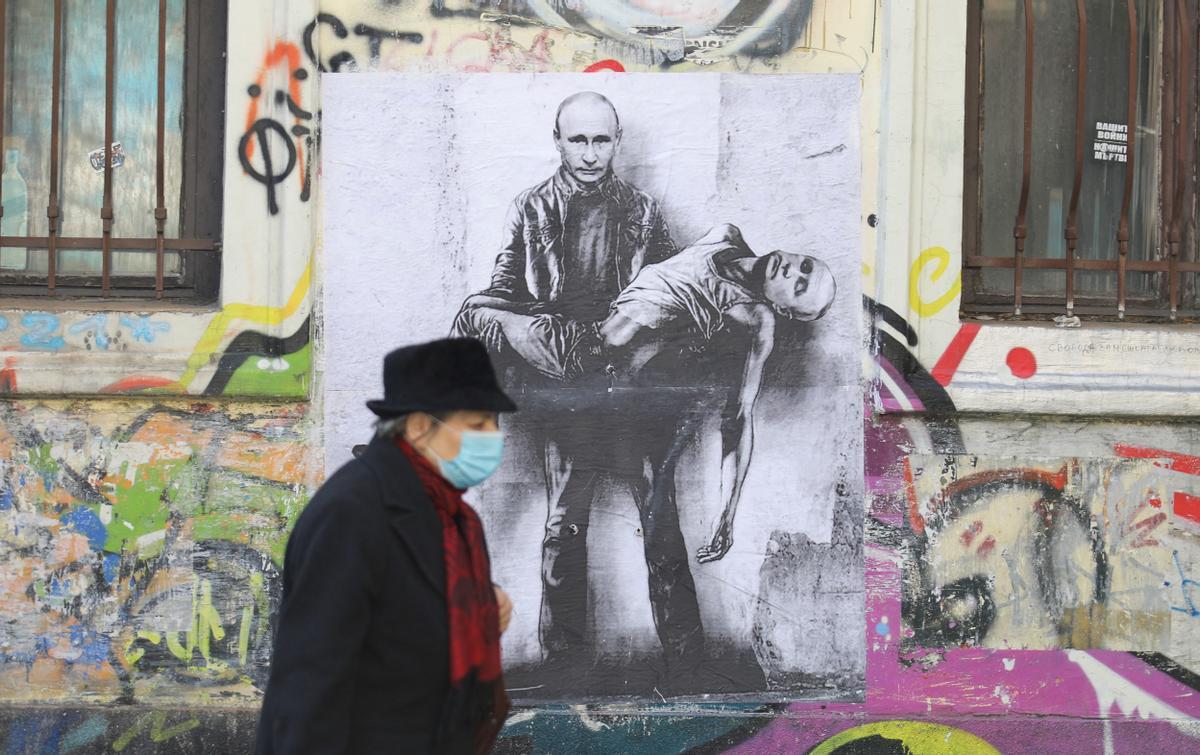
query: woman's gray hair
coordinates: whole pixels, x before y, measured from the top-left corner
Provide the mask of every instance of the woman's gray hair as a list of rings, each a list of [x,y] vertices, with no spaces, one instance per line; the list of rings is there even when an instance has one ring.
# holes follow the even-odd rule
[[[381,418],[375,421],[375,437],[390,439],[403,438],[405,433],[408,414]],[[444,421],[452,412],[425,412],[438,423]]]
[[[376,437],[388,439],[393,439],[403,437],[406,426],[407,414],[394,417],[387,417],[378,419],[375,424],[375,433]]]

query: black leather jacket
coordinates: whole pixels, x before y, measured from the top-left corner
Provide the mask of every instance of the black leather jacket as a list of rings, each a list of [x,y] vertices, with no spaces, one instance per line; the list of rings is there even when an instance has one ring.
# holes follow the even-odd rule
[[[584,189],[561,167],[554,176],[522,193],[515,199],[506,218],[503,247],[495,263],[489,294],[516,300],[529,300],[552,303],[558,300],[563,291],[564,219],[573,198]],[[610,175],[597,188],[611,204],[609,212],[618,222],[616,258],[618,262],[617,289],[609,292],[595,292],[611,301],[643,267],[673,255],[676,251],[657,201],[630,184]]]

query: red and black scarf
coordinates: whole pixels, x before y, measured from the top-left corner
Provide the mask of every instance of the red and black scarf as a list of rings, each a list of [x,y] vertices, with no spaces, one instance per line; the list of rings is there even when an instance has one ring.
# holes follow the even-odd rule
[[[478,515],[462,498],[462,491],[451,486],[429,461],[403,439],[395,441],[410,462],[424,490],[432,502],[442,524],[449,626],[449,669],[450,691],[443,713],[439,736],[452,737],[465,727],[475,730],[476,752],[488,752],[504,722],[509,706],[501,672],[499,612],[492,582],[481,520]]]

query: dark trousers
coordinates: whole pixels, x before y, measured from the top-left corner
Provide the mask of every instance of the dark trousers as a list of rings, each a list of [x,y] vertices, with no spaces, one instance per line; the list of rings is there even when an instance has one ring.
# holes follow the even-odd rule
[[[590,641],[588,629],[588,562],[587,533],[591,508],[605,476],[628,486],[638,509],[649,577],[649,598],[669,673],[692,671],[704,655],[704,634],[686,546],[680,529],[676,500],[675,475],[678,459],[694,429],[695,419],[680,402],[646,402],[638,395],[625,406],[615,399],[608,405],[581,411],[563,412],[540,425],[544,428],[545,468],[549,507],[542,556],[543,596],[540,621],[541,642],[548,663],[569,668],[586,669],[590,663]]]

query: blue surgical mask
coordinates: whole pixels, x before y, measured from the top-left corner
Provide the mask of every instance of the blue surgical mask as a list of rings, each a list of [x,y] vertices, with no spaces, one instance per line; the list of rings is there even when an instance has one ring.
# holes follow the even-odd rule
[[[458,434],[461,440],[459,453],[452,459],[446,460],[438,457],[438,465],[442,476],[456,488],[465,489],[478,485],[494,473],[502,461],[504,442],[502,433],[497,431],[458,430],[438,421],[447,429]]]

